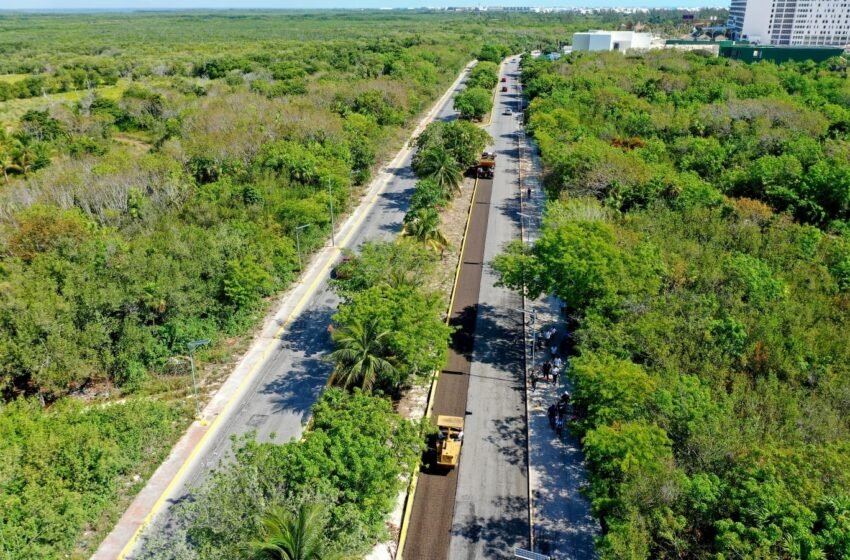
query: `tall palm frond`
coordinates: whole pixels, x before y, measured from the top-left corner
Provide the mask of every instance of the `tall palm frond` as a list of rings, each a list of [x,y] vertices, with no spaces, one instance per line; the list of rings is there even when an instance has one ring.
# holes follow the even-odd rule
[[[248,544],[258,558],[270,560],[330,560],[337,557],[326,551],[323,537],[325,528],[324,510],[321,504],[303,504],[294,515],[279,505],[273,507],[262,517],[263,532],[262,539]]]
[[[430,149],[423,154],[420,166],[420,170],[424,178],[433,178],[437,184],[447,192],[459,192],[463,179],[463,171],[450,152],[446,148],[439,147]]]
[[[410,212],[405,217],[402,232],[403,236],[411,237],[424,244],[433,250],[442,252],[449,244],[447,239],[439,229],[440,221],[439,215],[434,209],[426,208]]]
[[[364,389],[370,388],[380,374],[389,375],[395,373],[395,368],[391,362],[385,358],[385,339],[390,335],[389,331],[380,332],[375,321],[364,323],[356,321],[350,325],[333,333],[333,338],[336,348],[330,355],[330,359],[336,362],[336,366],[330,380],[332,384],[340,385],[345,388],[358,383]]]

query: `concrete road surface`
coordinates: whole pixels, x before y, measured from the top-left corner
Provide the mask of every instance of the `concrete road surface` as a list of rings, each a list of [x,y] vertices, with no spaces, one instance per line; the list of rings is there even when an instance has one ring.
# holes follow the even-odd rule
[[[331,369],[322,359],[332,348],[327,328],[340,301],[327,285],[328,264],[321,261],[327,257],[323,254],[318,256],[303,276],[299,286],[293,288],[293,298],[303,291],[287,320],[280,327],[278,344],[273,340],[233,395],[240,401],[223,403],[216,408],[222,415],[210,423],[216,430],[206,435],[197,421],[171,454],[183,454],[186,458],[173,465],[163,465],[98,550],[94,559],[112,559],[140,552],[145,533],[136,534],[140,525],[146,530],[161,523],[168,528],[171,505],[186,497],[191,487],[201,481],[227,456],[231,446],[231,437],[256,431],[258,441],[284,442],[300,437],[311,407],[325,385]],[[410,166],[411,152],[405,147],[388,170],[391,175],[361,221],[355,221],[347,235],[339,234],[337,240],[345,239],[347,247],[356,248],[365,242],[392,238],[398,234],[416,181]],[[461,90],[466,74],[466,69],[450,93],[435,110],[434,119],[452,120],[456,115],[452,107],[455,93]],[[145,492],[157,494],[151,500],[146,497]],[[156,481],[157,474],[164,481],[160,484]],[[217,405],[214,397],[211,407]],[[311,269],[316,269],[311,278]]]
[[[478,311],[468,392],[464,442],[458,479],[449,555],[450,560],[513,558],[514,547],[529,548],[529,527],[525,396],[523,368],[523,342],[521,298],[511,290],[494,287],[497,276],[488,263],[503,250],[506,243],[519,238],[519,221],[517,132],[519,128],[519,69],[517,63],[509,61],[503,67],[509,81],[499,84],[493,116],[488,131],[494,139],[494,147],[497,157],[484,255],[485,264],[481,281]],[[508,85],[508,92],[500,92],[502,85]],[[511,109],[513,114],[503,115],[504,109]]]

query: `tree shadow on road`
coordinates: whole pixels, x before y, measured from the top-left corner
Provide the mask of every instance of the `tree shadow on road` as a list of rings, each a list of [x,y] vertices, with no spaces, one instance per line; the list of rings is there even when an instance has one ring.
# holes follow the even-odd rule
[[[465,543],[471,557],[498,558],[514,558],[513,552],[515,547],[528,547],[529,534],[528,517],[528,503],[525,498],[517,496],[509,496],[496,498],[492,503],[494,509],[500,513],[496,516],[486,517],[476,515],[471,501],[465,501],[462,496],[456,506],[456,522],[452,528],[452,536],[461,538],[469,542]]]
[[[332,370],[332,365],[322,359],[333,349],[328,329],[337,306],[321,305],[304,311],[289,327],[283,335],[277,353],[286,352],[290,354],[280,365],[280,370],[269,376],[259,388],[259,392],[265,395],[273,395],[274,413],[286,411],[306,417],[322,390],[325,386]],[[274,363],[276,355],[271,355],[267,363]]]
[[[506,462],[511,465],[524,465],[527,463],[526,450],[526,424],[524,416],[510,416],[506,417],[494,419],[491,433],[486,438],[487,441],[497,448],[504,457]]]
[[[394,177],[403,179],[414,180],[416,179],[415,173],[413,171],[411,166],[407,165],[402,165],[404,166],[392,168],[388,168],[385,170],[394,176]]]
[[[392,210],[396,211],[405,212],[409,205],[410,199],[415,190],[414,186],[401,191],[389,192],[385,192],[379,197],[387,202],[384,203],[388,210]],[[411,173],[411,178],[414,178]]]
[[[510,379],[516,382],[518,390],[524,388],[523,355],[524,345],[522,327],[523,315],[514,309],[498,308],[488,304],[478,304],[473,355],[475,361],[492,366],[499,370],[510,374]]]

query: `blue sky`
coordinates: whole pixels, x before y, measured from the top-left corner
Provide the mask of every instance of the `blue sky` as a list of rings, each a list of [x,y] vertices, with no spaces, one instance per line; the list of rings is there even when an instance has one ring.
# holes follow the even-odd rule
[[[699,0],[592,0],[509,0],[489,1],[459,0],[267,0],[73,0],[0,0],[0,9],[39,10],[120,9],[199,9],[207,8],[220,9],[259,8],[295,9],[312,8],[368,8],[440,6],[510,5],[517,6],[558,6],[562,7],[579,6],[606,7],[621,6],[664,7],[680,7],[689,8],[708,5],[726,6],[728,2]]]

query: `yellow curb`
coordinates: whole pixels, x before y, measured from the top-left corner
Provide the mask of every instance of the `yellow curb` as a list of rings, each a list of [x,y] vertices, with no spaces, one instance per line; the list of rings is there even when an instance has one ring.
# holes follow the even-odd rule
[[[323,280],[327,269],[334,260],[330,258],[323,268],[298,301],[286,320],[276,332],[270,342],[263,351],[260,357],[246,375],[229,400],[215,418],[209,425],[209,429],[203,434],[166,488],[161,494],[134,534],[118,555],[119,560],[123,559],[133,548],[137,540],[152,518],[158,511],[178,481],[182,479],[184,472],[193,461],[221,419],[227,416],[227,412],[239,401],[239,397],[247,384],[253,381],[254,375],[259,368],[264,365],[272,349],[276,347],[280,337],[293,320],[303,309],[307,301],[311,297],[319,282]],[[362,221],[362,216],[357,222]]]
[[[400,530],[398,549],[395,556],[396,560],[403,560],[404,545],[405,545],[418,481],[419,469],[413,473],[410,483]],[[479,181],[476,177],[471,197],[461,246],[455,273],[455,277],[447,313],[446,321],[447,325],[451,318],[451,313],[455,299],[461,267],[470,225],[472,212],[474,208]],[[439,372],[435,372],[429,393],[425,416],[426,419],[431,416],[436,389],[439,378]],[[483,121],[479,126],[489,126],[493,112],[491,108],[486,125]],[[498,87],[498,82],[493,94],[493,109],[495,109],[495,100]],[[499,75],[501,75],[506,58],[501,62]]]
[[[403,553],[406,542],[412,508],[418,481],[419,469],[412,474],[400,529],[398,549],[396,555],[396,560],[403,560]],[[448,324],[451,318],[451,312],[454,303],[467,237],[479,181],[476,177],[472,193],[457,265],[445,324]],[[434,372],[424,418],[430,418],[431,414],[437,385],[439,378],[439,372]]]

